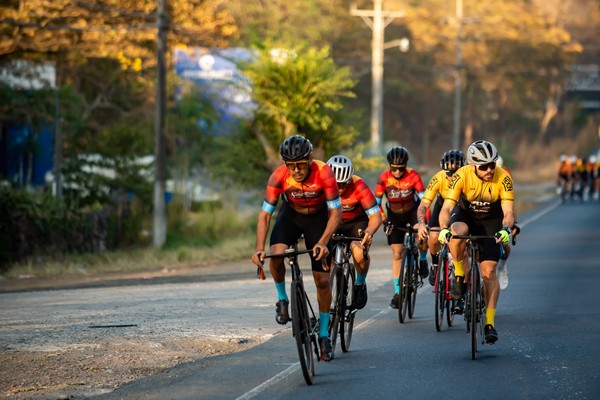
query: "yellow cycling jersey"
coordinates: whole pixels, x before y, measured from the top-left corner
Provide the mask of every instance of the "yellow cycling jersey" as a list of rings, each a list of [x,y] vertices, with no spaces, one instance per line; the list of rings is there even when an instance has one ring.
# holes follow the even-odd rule
[[[510,203],[514,203],[514,187],[512,179],[509,173],[503,168],[495,168],[493,175],[492,180],[488,182],[484,181],[477,176],[475,170],[476,166],[470,165],[466,165],[458,170],[453,176],[449,184],[448,199],[456,203],[461,199],[460,206],[478,217],[483,217],[500,212],[500,204]]]
[[[422,199],[427,201],[431,204],[435,198],[438,193],[439,193],[443,200],[444,199],[448,198],[449,190],[449,186],[450,180],[447,176],[445,170],[439,170],[430,180],[427,186]]]

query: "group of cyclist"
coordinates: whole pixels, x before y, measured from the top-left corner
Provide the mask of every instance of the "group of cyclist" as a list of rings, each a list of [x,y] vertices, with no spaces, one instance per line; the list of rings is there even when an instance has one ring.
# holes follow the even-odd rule
[[[443,154],[440,164],[441,170],[432,177],[426,189],[419,173],[408,166],[409,154],[406,148],[398,146],[391,148],[386,155],[389,168],[379,175],[374,193],[362,178],[354,174],[354,168],[350,159],[342,155],[332,156],[327,163],[313,158],[312,144],[303,136],[295,135],[283,140],[279,149],[283,164],[273,172],[268,181],[265,196],[257,225],[256,250],[252,257],[253,263],[261,267],[266,255],[265,245],[272,215],[281,196],[283,201],[270,237],[270,254],[281,253],[303,236],[307,249],[313,249],[310,258],[316,287],[319,313],[319,341],[321,360],[329,362],[332,358],[332,349],[328,331],[332,296],[328,273],[331,265],[330,240],[335,233],[363,238],[351,244],[356,275],[352,308],[363,309],[368,299],[366,281],[369,268],[369,259],[364,257],[363,249],[369,247],[377,230],[383,225],[392,251],[392,272],[394,291],[390,306],[397,309],[400,289],[398,280],[405,234],[393,227],[402,227],[410,224],[418,229],[419,247],[419,272],[422,279],[429,277],[432,282],[438,262],[439,243],[449,243],[456,275],[452,290],[452,297],[459,302],[465,294],[464,276],[465,240],[450,240],[453,234],[495,235],[496,239],[484,241],[480,259],[486,306],[485,339],[488,343],[495,343],[498,338],[494,320],[500,285],[495,268],[501,257],[500,244],[507,245],[510,235],[518,232],[513,204],[514,200],[514,186],[509,172],[496,164],[500,156],[492,143],[481,140],[469,145],[466,158],[460,150],[451,150]],[[285,280],[285,267],[282,258],[270,258],[269,268],[277,290],[276,321],[282,325],[290,321]],[[432,265],[430,270],[427,259],[427,250],[431,253]],[[431,218],[427,218],[428,209],[435,202]],[[438,227],[439,234],[429,230]],[[387,198],[383,212],[383,196]]]
[[[600,161],[596,155],[592,155],[587,158],[578,157],[577,155],[570,155],[562,154],[556,168],[557,172],[557,192],[561,197],[563,201],[568,199],[582,202],[590,200],[600,200]]]

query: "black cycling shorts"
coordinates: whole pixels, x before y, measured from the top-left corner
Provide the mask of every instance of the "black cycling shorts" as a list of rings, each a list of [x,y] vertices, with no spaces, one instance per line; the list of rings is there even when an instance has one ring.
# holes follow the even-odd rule
[[[322,236],[328,222],[329,214],[326,207],[314,214],[302,214],[295,211],[284,201],[278,215],[270,237],[270,245],[279,244],[293,245],[304,235],[305,244],[307,249],[312,249]],[[317,261],[314,259],[312,253],[310,255],[313,272],[326,272],[329,270],[328,266],[331,265],[331,246],[328,242],[328,247],[330,254],[325,260]],[[327,263],[324,267],[323,262]]]
[[[452,211],[450,224],[457,222],[462,222],[468,225],[470,235],[488,236],[492,236],[502,228],[502,217],[497,217],[486,219],[476,219],[468,212],[462,208],[457,206]],[[495,239],[485,239],[477,241],[482,246],[482,250],[479,255],[480,261],[498,261],[500,257],[500,247],[495,241]]]
[[[387,209],[387,219],[394,227],[399,228],[406,228],[407,223],[413,226],[417,223],[417,212],[418,204],[412,210],[406,213],[401,214],[397,214]],[[395,229],[391,231],[391,235],[387,237],[388,245],[397,244],[404,244],[405,232]]]
[[[338,229],[336,233],[346,236],[360,237],[358,232],[359,230],[363,231],[367,228],[369,220],[368,216],[364,213],[363,216],[348,222],[342,224]]]

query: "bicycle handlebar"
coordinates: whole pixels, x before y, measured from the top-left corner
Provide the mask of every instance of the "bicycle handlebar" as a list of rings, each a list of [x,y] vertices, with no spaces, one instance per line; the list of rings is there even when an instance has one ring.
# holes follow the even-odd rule
[[[357,237],[347,236],[339,234],[334,234],[331,240],[335,242],[339,242],[349,244],[354,241],[362,241],[364,237]],[[363,256],[365,260],[368,260],[369,256],[368,255],[368,250],[366,246],[362,246],[363,252]]]
[[[279,258],[294,257],[303,254],[312,253],[313,249],[299,250],[297,248],[291,247],[284,251],[284,253],[272,254],[266,255],[261,261],[262,266],[257,266],[257,278],[261,280],[266,280],[266,276],[264,272],[264,260],[267,258]],[[319,249],[316,251],[319,252]]]

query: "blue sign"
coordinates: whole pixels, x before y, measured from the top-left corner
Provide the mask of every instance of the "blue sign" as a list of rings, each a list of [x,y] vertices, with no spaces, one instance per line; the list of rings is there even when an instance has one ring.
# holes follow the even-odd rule
[[[220,115],[220,126],[215,135],[226,135],[229,129],[222,129],[241,119],[245,120],[251,118],[254,112],[255,106],[251,98],[251,86],[249,81],[240,70],[238,64],[252,61],[252,54],[250,50],[242,48],[233,48],[219,49],[176,47],[174,51],[175,69],[177,76],[200,86],[208,96]],[[176,93],[180,96],[183,89],[179,88]]]

